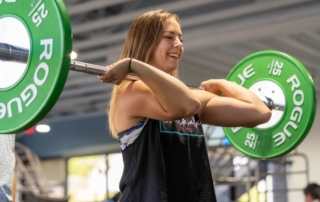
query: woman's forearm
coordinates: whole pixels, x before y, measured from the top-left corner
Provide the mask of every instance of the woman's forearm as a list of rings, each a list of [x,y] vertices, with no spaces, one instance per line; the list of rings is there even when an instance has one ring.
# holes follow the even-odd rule
[[[196,114],[200,108],[200,102],[196,96],[192,92],[184,83],[172,76],[152,66],[137,60],[132,59],[131,65],[131,69],[134,74],[150,88],[156,97],[156,98],[164,110],[169,113],[185,116],[192,115]]]
[[[258,111],[262,114],[269,114],[270,112],[269,108],[267,107],[259,97],[249,90],[233,82],[225,80],[226,79],[211,79],[213,80],[209,80],[202,83],[201,86],[205,88],[210,92],[219,95],[224,95],[224,96],[233,98],[240,101],[248,103],[253,104]]]

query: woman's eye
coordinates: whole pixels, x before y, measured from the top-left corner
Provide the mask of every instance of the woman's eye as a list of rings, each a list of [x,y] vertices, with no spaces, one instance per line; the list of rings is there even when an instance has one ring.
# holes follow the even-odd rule
[[[164,38],[166,38],[170,40],[174,40],[174,37],[170,36],[164,36]],[[181,43],[183,43],[183,39],[179,39]]]

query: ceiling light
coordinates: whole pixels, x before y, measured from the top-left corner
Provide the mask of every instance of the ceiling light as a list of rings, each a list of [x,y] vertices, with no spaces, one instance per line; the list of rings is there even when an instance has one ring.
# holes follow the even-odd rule
[[[71,54],[71,60],[73,60],[77,58],[77,53],[74,51],[72,51]]]
[[[36,126],[36,131],[40,133],[48,133],[50,130],[50,126],[45,124],[40,124]]]

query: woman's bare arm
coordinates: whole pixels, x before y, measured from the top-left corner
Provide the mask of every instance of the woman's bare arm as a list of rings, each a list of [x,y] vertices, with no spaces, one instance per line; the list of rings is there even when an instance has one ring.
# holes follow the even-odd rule
[[[234,127],[236,126],[251,127],[267,122],[271,116],[271,112],[268,107],[264,104],[260,98],[250,91],[235,83],[222,79],[216,80],[212,79],[204,82],[200,85],[208,91],[194,90],[194,92],[201,102],[202,106],[201,105],[200,115],[202,123],[219,126]],[[222,94],[225,96],[220,96]]]
[[[176,78],[152,66],[134,59],[131,61],[131,71],[141,80],[133,82],[130,82],[121,88],[117,102],[115,119],[122,122],[122,125],[126,125],[118,128],[129,128],[126,126],[131,126],[138,122],[139,118],[146,117],[161,120],[173,120],[193,115],[198,113],[200,108],[200,101],[186,85]],[[124,59],[115,63],[110,70],[104,75],[99,77],[100,80],[104,82],[119,84],[129,72],[128,65],[128,59]]]

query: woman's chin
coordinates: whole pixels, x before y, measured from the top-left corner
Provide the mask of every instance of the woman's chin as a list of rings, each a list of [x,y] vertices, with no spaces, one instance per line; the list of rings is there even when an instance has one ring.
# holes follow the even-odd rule
[[[178,66],[176,65],[174,66],[168,67],[167,70],[169,70],[165,72],[171,73],[178,69]]]

